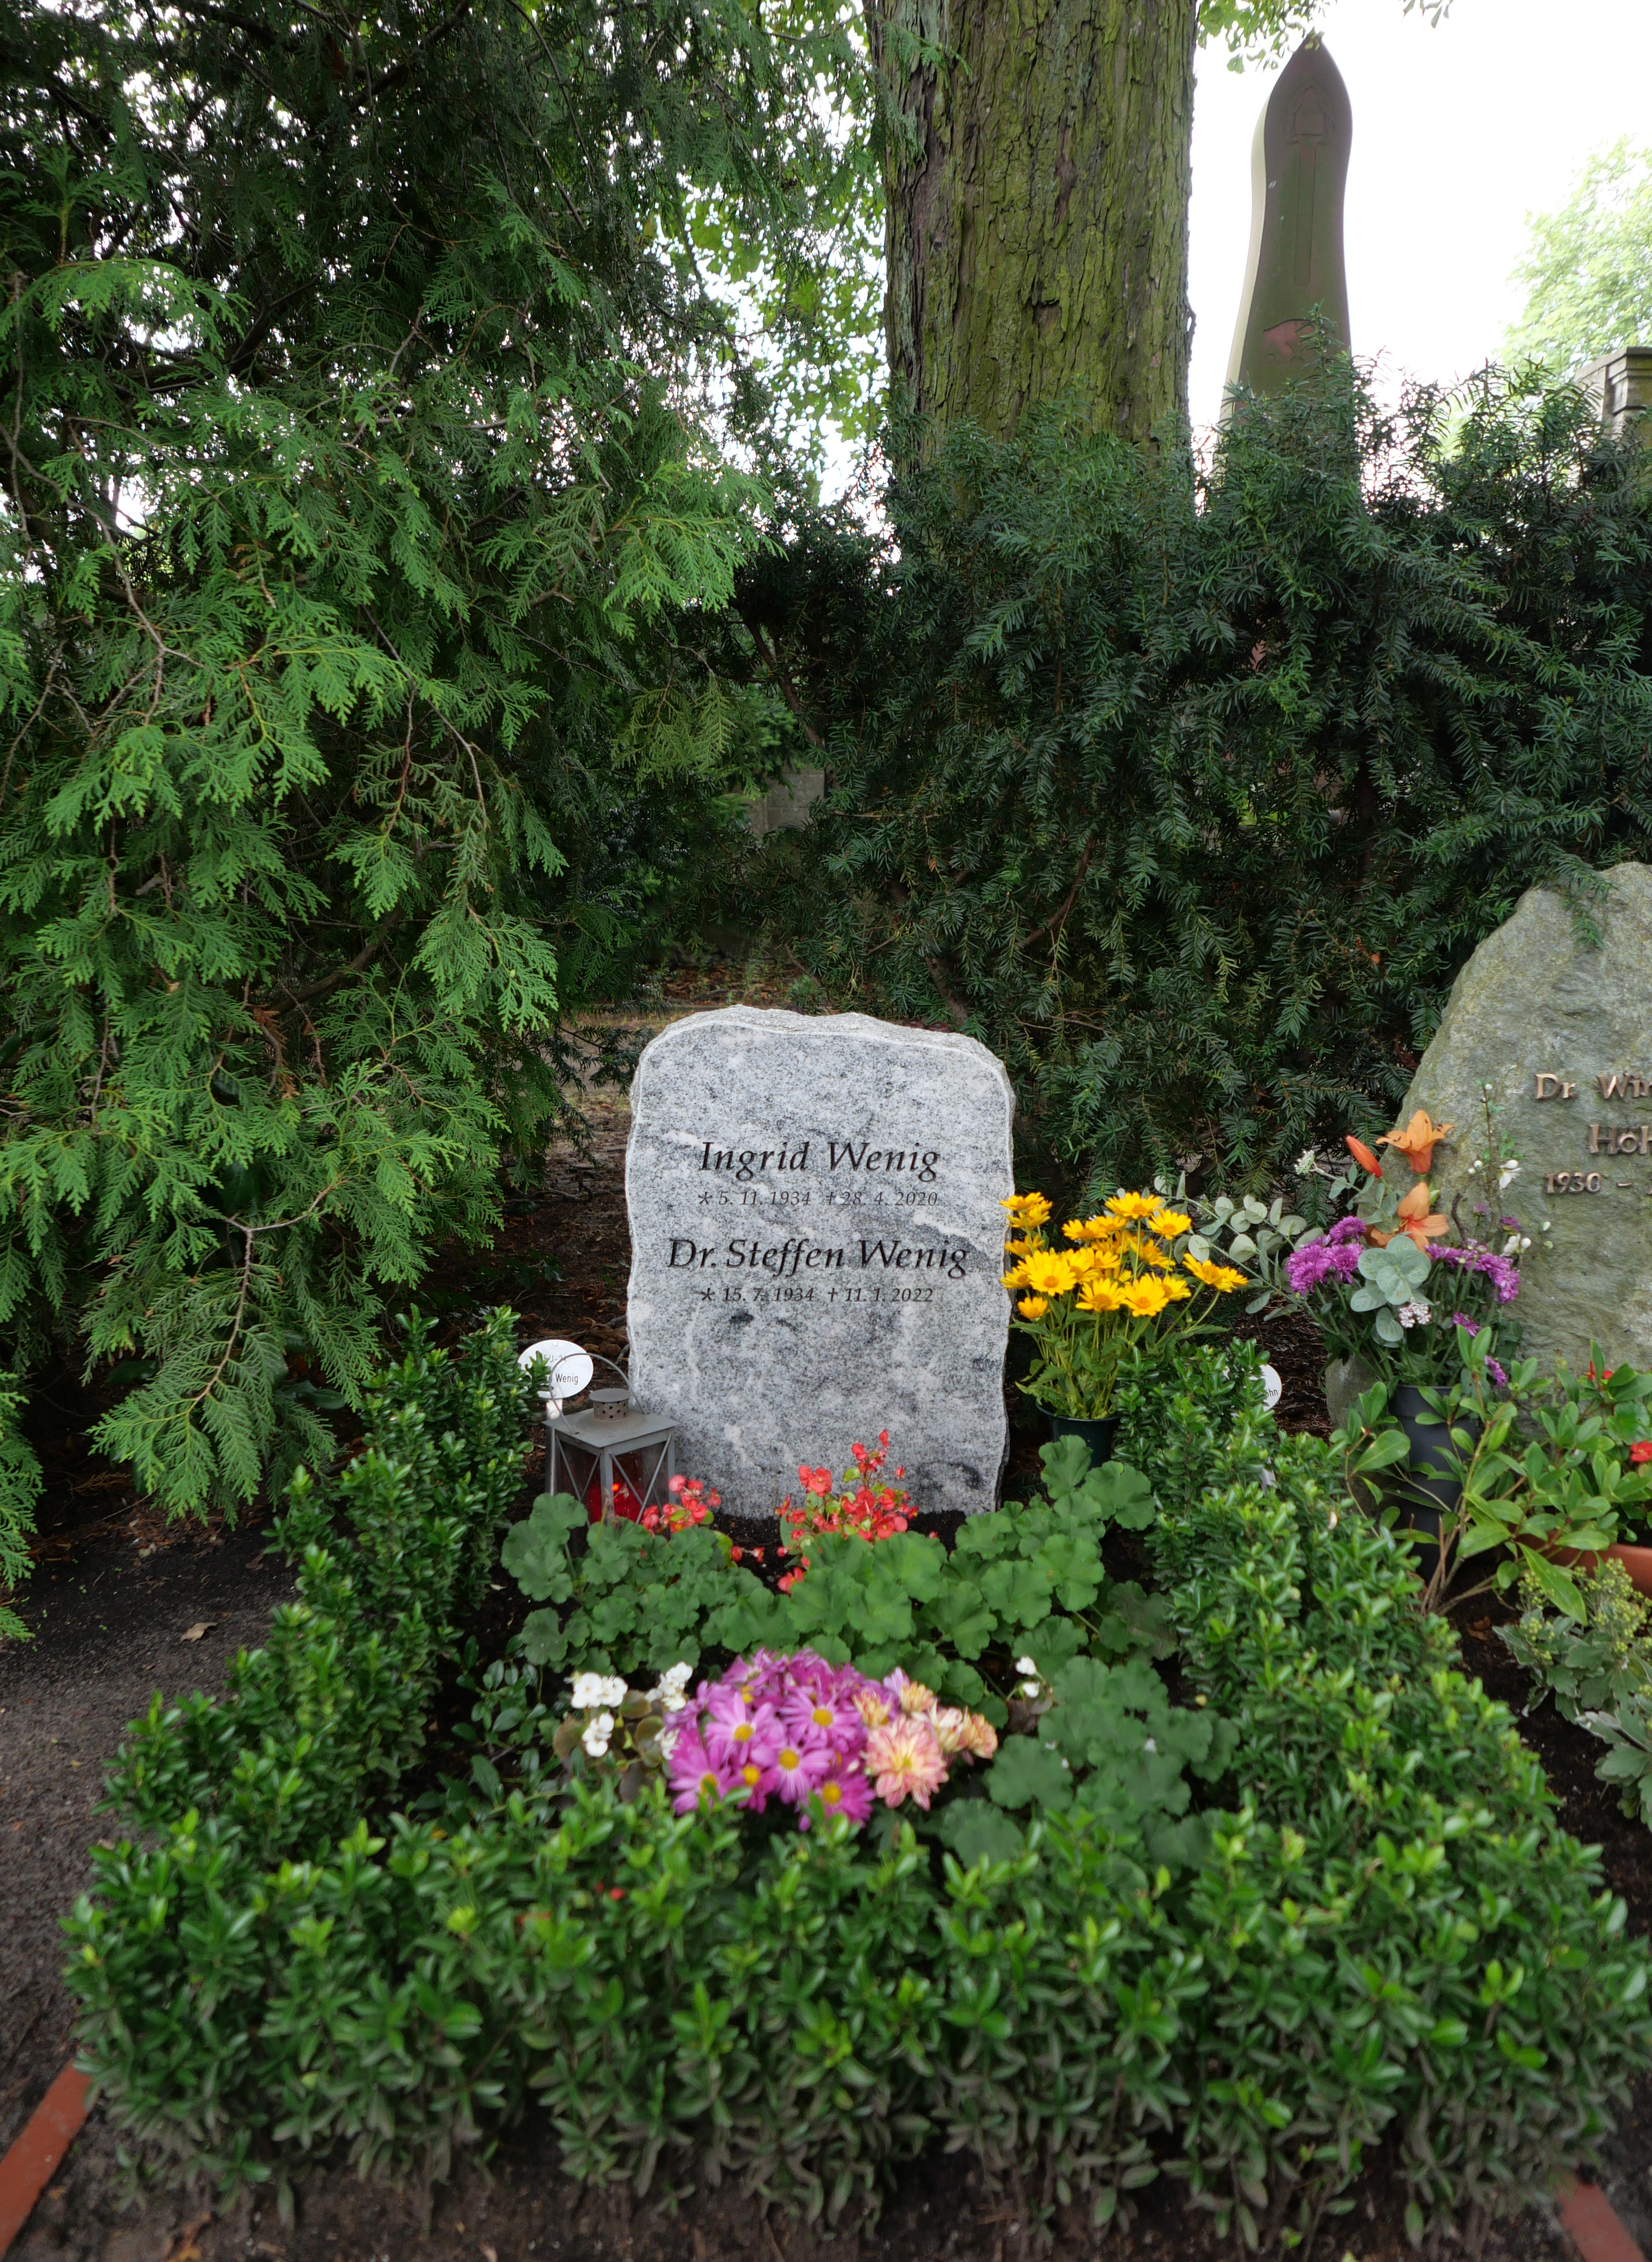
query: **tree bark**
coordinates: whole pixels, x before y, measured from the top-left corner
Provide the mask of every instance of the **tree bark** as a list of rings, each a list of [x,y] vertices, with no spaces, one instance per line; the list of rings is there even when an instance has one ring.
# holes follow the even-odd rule
[[[1195,0],[866,0],[871,45],[891,104],[886,148],[886,345],[898,400],[942,429],[969,417],[993,435],[1009,436],[1031,404],[1071,390],[1120,435],[1144,442],[1169,421],[1186,421],[1189,331],[1187,280]],[[920,42],[945,50],[940,68],[922,60]]]

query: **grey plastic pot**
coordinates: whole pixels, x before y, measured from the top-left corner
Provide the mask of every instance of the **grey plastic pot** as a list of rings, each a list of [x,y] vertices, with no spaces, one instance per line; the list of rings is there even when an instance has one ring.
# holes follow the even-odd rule
[[[1357,1399],[1379,1379],[1376,1370],[1357,1352],[1348,1358],[1331,1359],[1325,1371],[1324,1387],[1327,1409],[1332,1429],[1341,1428]]]

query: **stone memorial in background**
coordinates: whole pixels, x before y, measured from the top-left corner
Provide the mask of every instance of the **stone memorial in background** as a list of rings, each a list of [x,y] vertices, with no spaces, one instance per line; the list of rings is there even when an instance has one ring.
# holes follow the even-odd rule
[[[1523,1325],[1523,1354],[1582,1369],[1594,1339],[1612,1363],[1652,1368],[1652,867],[1625,863],[1605,874],[1606,904],[1591,913],[1602,940],[1597,947],[1579,935],[1572,904],[1544,889],[1527,891],[1511,918],[1481,945],[1457,977],[1446,1012],[1398,1113],[1403,1122],[1419,1107],[1456,1127],[1430,1173],[1439,1207],[1500,1249],[1503,1215],[1517,1215],[1534,1244],[1522,1259],[1522,1291],[1513,1311]],[[1497,1131],[1522,1167],[1502,1197],[1468,1167],[1483,1149],[1487,1085]],[[1489,1203],[1494,1214],[1476,1219],[1475,1203]]]
[[[1311,366],[1313,349],[1308,326],[1316,311],[1349,350],[1351,344],[1344,251],[1344,196],[1352,140],[1352,110],[1346,85],[1326,47],[1311,37],[1297,48],[1274,86],[1258,124],[1253,151],[1253,225],[1246,270],[1226,384],[1270,396]]]
[[[975,1040],[846,1014],[815,1017],[741,1006],[690,1016],[669,1027],[644,1049],[633,1085],[625,1182],[633,1252],[628,1306],[634,1398],[677,1423],[676,1466],[710,1481],[736,1514],[766,1514],[797,1490],[799,1466],[847,1467],[850,1444],[890,1432],[890,1468],[901,1464],[918,1509],[991,1509],[1008,1444],[1002,1377],[1010,1306],[1002,1285],[1004,1199],[1012,1192],[1012,1088],[1002,1063]]]

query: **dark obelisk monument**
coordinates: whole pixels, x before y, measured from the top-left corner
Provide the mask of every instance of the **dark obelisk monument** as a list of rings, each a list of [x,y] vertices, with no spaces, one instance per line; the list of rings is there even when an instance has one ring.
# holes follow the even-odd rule
[[[1253,152],[1253,225],[1246,277],[1227,375],[1227,385],[1272,395],[1310,366],[1313,352],[1307,325],[1316,312],[1347,348],[1351,349],[1343,239],[1344,194],[1352,140],[1352,111],[1345,83],[1325,46],[1311,37],[1297,48],[1273,88],[1257,126]]]

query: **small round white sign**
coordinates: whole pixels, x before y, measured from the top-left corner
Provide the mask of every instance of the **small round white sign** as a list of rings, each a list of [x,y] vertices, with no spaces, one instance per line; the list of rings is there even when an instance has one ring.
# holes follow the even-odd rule
[[[542,1388],[542,1394],[562,1401],[576,1396],[591,1383],[595,1368],[592,1357],[575,1343],[564,1339],[542,1339],[529,1345],[518,1356],[518,1366],[526,1373],[538,1358],[544,1361],[547,1372]]]
[[[1260,1377],[1263,1387],[1265,1409],[1270,1411],[1277,1406],[1282,1395],[1283,1384],[1282,1377],[1271,1365],[1264,1364],[1260,1370]]]

